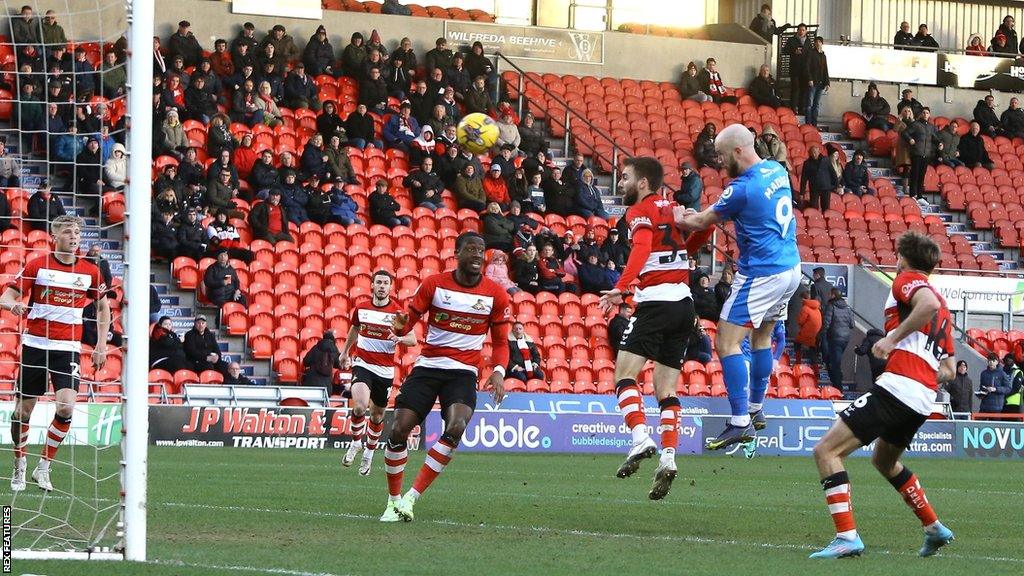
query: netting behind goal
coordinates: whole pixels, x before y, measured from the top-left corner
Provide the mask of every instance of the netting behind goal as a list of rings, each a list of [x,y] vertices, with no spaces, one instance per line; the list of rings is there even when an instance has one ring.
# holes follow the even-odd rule
[[[111,0],[54,0],[36,5],[31,14],[23,11],[23,2],[3,1],[5,17],[0,20],[0,134],[6,149],[0,160],[0,185],[9,211],[0,211],[0,284],[6,287],[30,260],[51,250],[49,223],[62,212],[83,218],[80,255],[93,261],[105,273],[112,318],[111,331],[98,335],[95,305],[83,312],[83,343],[79,361],[63,368],[81,380],[70,427],[50,466],[53,491],[42,491],[31,476],[48,442],[54,443],[50,426],[58,409],[51,387],[39,400],[28,422],[27,489],[16,493],[9,485],[13,460],[12,425],[20,382],[18,376],[25,367],[20,350],[27,320],[4,309],[0,314],[0,401],[2,452],[9,460],[2,463],[3,485],[13,510],[13,548],[55,552],[115,552],[123,549],[122,421],[124,334],[122,316],[125,245],[124,220],[128,175],[128,42],[130,2]],[[107,362],[102,368],[93,364],[91,353],[98,337],[108,342]],[[148,46],[139,51],[146,58]],[[145,335],[136,340],[144,346]]]

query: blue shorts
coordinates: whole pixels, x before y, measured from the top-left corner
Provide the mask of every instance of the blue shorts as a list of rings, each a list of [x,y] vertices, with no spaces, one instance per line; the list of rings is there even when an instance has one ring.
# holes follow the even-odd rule
[[[798,264],[792,269],[768,276],[746,276],[737,272],[732,285],[732,293],[723,305],[720,318],[733,324],[753,328],[759,328],[765,322],[773,323],[787,317],[788,303],[800,285],[801,268]]]

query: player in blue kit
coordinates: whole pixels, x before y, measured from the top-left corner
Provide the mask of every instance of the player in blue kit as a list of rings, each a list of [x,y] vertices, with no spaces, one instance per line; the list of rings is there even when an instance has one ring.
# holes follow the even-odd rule
[[[707,442],[708,449],[717,450],[736,443],[753,441],[756,429],[763,429],[765,424],[762,407],[774,361],[771,348],[771,337],[777,320],[786,318],[788,302],[798,288],[801,275],[789,176],[785,168],[775,161],[761,159],[754,150],[754,138],[745,126],[734,124],[723,129],[716,138],[715,147],[722,156],[730,176],[734,178],[712,206],[700,213],[680,207],[675,208],[676,225],[685,231],[703,230],[720,222],[733,220],[739,251],[739,268],[732,285],[732,293],[723,306],[717,332],[717,347],[731,407],[731,419],[723,432]],[[752,352],[748,363],[741,349],[741,342],[750,334]]]

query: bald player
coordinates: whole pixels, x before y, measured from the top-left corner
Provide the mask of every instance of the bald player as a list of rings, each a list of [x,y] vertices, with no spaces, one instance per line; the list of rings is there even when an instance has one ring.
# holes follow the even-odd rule
[[[722,130],[715,140],[715,148],[722,156],[730,176],[735,178],[712,206],[700,213],[680,207],[675,208],[675,223],[684,231],[704,230],[720,222],[733,220],[739,249],[739,270],[734,278],[731,295],[723,306],[717,332],[717,346],[731,408],[731,418],[723,433],[707,441],[707,448],[714,450],[753,440],[756,432],[766,426],[762,407],[774,361],[771,349],[771,337],[776,321],[786,318],[788,302],[798,287],[801,275],[789,176],[785,168],[775,160],[762,160],[755,151],[753,135],[742,124],[733,124]],[[741,342],[750,334],[752,354],[749,365],[741,349]]]

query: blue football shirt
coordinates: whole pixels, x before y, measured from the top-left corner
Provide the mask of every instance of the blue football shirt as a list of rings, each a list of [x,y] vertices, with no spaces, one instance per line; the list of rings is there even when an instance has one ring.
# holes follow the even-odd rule
[[[792,201],[792,192],[788,173],[782,165],[775,161],[765,160],[753,166],[729,184],[713,207],[721,220],[733,220],[739,251],[739,272],[748,277],[773,275],[791,269],[800,263],[799,251],[796,243],[796,224]]]

